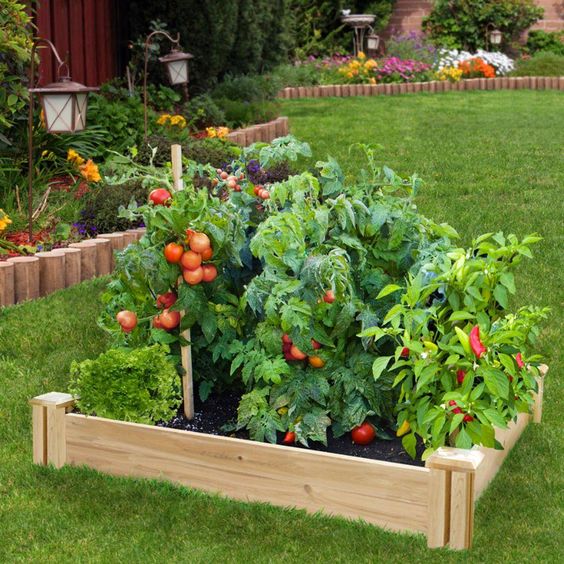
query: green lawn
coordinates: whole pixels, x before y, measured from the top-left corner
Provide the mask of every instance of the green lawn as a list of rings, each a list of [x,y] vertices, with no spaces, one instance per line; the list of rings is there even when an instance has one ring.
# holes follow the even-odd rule
[[[34,561],[141,562],[474,562],[557,562],[563,546],[563,494],[562,387],[558,382],[561,343],[562,201],[563,172],[560,152],[563,145],[564,109],[562,93],[521,91],[453,93],[397,97],[308,100],[284,102],[284,113],[290,117],[292,133],[310,142],[318,159],[334,154],[349,173],[362,164],[358,153],[348,154],[348,145],[355,142],[382,143],[382,161],[403,174],[417,172],[428,181],[418,201],[425,213],[455,226],[466,239],[483,231],[503,229],[521,235],[536,230],[546,238],[537,248],[535,260],[522,265],[519,274],[519,302],[553,306],[553,316],[539,343],[551,367],[546,388],[543,426],[530,426],[476,509],[474,548],[466,554],[427,550],[425,537],[389,533],[369,525],[274,508],[261,504],[246,505],[155,482],[111,478],[86,469],[66,468],[60,471],[31,465],[30,411],[26,399],[49,390],[65,391],[70,361],[94,356],[105,347],[105,339],[94,321],[100,306],[96,298],[105,281],[90,282],[36,302],[0,310],[0,562]]]

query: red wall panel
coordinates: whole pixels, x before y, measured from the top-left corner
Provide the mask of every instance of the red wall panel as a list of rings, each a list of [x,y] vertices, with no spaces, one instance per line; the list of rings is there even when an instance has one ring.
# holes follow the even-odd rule
[[[112,19],[116,0],[40,0],[35,19],[37,27],[37,36],[52,40],[62,59],[68,56],[71,77],[76,81],[92,86],[96,86],[114,77],[116,70],[116,41]],[[56,80],[56,68],[53,58],[45,49],[40,49],[40,68],[41,84]]]

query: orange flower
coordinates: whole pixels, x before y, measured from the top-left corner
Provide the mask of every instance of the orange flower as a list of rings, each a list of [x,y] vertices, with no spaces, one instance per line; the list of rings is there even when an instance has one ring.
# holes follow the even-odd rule
[[[79,166],[80,172],[84,179],[90,182],[100,182],[101,178],[98,167],[92,160],[93,159],[88,159],[86,163]]]

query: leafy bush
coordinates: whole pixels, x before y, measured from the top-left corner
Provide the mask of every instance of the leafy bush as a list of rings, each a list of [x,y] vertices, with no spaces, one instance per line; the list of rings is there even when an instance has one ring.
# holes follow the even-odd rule
[[[87,235],[95,236],[99,233],[107,233],[115,231],[122,231],[139,226],[139,222],[131,222],[126,219],[118,217],[118,211],[121,206],[127,207],[133,199],[139,205],[146,203],[149,191],[140,180],[133,180],[126,183],[117,185],[109,185],[93,188],[84,196],[82,208],[75,226]]]
[[[190,139],[182,144],[183,156],[186,158],[202,164],[210,164],[216,168],[232,161],[235,157],[238,151],[236,146],[228,141],[216,139]],[[154,166],[161,166],[170,161],[170,151],[171,143],[168,138],[161,136],[154,135],[149,137],[147,145],[141,145],[137,156],[137,160],[140,164],[147,165],[152,161]]]
[[[0,5],[0,51],[3,55],[0,59],[0,102],[0,125],[2,129],[0,133],[0,145],[10,145],[9,130],[19,118],[23,128],[26,124],[24,110],[27,105],[28,97],[26,74],[26,68],[30,61],[32,38],[31,18],[25,3],[15,0],[1,0]]]
[[[431,65],[434,63],[437,49],[424,35],[412,31],[408,33],[398,34],[393,35],[386,43],[386,54],[390,57],[394,57],[400,59],[418,61]]]
[[[454,244],[458,234],[448,224],[438,224],[418,213],[413,200],[422,182],[416,175],[404,180],[387,167],[378,167],[373,150],[364,146],[370,166],[350,185],[335,159],[316,163],[316,173],[303,172],[259,190],[247,179],[255,172],[312,155],[308,146],[289,136],[267,145],[258,144],[245,149],[229,170],[240,181],[241,191],[231,190],[215,170],[203,170],[213,187],[208,190],[186,190],[175,193],[170,207],[145,206],[131,215],[142,215],[150,236],[120,255],[115,278],[104,298],[107,308],[99,322],[112,334],[115,346],[135,347],[166,341],[176,352],[181,344],[180,331],[194,326],[192,344],[195,356],[200,349],[229,365],[233,384],[245,389],[239,406],[237,428],[246,428],[253,439],[276,442],[278,432],[290,430],[304,446],[311,440],[325,442],[328,426],[337,437],[368,419],[379,428],[410,425],[403,444],[413,456],[417,437],[425,443],[427,455],[442,444],[495,446],[492,425],[503,426],[519,412],[529,410],[536,387],[534,376],[539,358],[528,351],[545,311],[526,307],[508,315],[508,298],[515,290],[514,269],[538,237],[483,235],[467,250]],[[213,254],[203,262],[219,274],[212,281],[199,283],[162,254],[167,242],[191,243],[195,233],[207,234]],[[154,296],[169,291],[178,295],[172,309],[186,311],[178,329],[155,329],[150,320],[159,313]],[[121,332],[114,315],[123,308],[134,310],[142,321],[131,333]],[[476,352],[475,331],[478,326],[486,350]]]
[[[243,127],[249,125],[271,121],[280,115],[280,107],[279,103],[270,101],[261,101],[249,102],[222,98],[216,100],[218,105],[223,111],[225,116],[226,124],[232,129]]]
[[[550,52],[564,56],[564,31],[550,32],[546,32],[542,30],[533,30],[528,33],[527,41],[525,47],[527,52],[532,55],[538,52]]]
[[[549,52],[539,52],[532,57],[527,59],[523,58],[517,61],[515,70],[510,74],[513,76],[564,76],[564,56]]]
[[[71,375],[70,392],[78,396],[77,405],[84,414],[142,423],[155,423],[161,420],[167,421],[175,414],[181,402],[180,389],[180,379],[173,363],[168,357],[169,350],[166,346],[158,345],[131,350],[114,349],[102,354],[96,360],[86,360],[80,363],[73,362],[71,366]]]
[[[224,113],[208,93],[193,98],[184,105],[183,112],[187,117],[189,125],[192,130],[201,130],[210,126],[222,126],[225,122],[225,117]]]
[[[214,99],[226,99],[244,102],[254,102],[274,99],[279,89],[277,84],[271,79],[269,75],[245,75],[241,76],[228,76],[217,86],[212,90],[211,95]]]
[[[488,33],[490,29],[497,28],[503,33],[503,45],[509,45],[518,39],[520,34],[542,17],[544,10],[536,5],[534,0],[475,0],[471,2],[464,0],[437,0],[430,15],[423,20],[422,28],[438,46],[474,51],[480,48],[487,49],[489,44]]]

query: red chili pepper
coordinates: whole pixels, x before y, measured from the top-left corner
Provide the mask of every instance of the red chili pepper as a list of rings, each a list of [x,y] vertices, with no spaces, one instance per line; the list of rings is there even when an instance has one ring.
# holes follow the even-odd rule
[[[464,370],[460,369],[456,371],[457,381],[460,384],[462,384],[466,373]]]
[[[474,420],[473,416],[469,414],[465,414],[463,418],[463,421],[466,422],[470,422]]]
[[[520,369],[525,367],[525,363],[523,362],[521,353],[520,352],[516,355],[515,359],[517,364]]]
[[[291,445],[295,443],[296,436],[294,432],[287,432],[282,442],[286,445]]]
[[[404,358],[408,358],[409,356],[410,351],[408,347],[403,347],[402,352],[401,350],[400,356]]]
[[[487,350],[480,340],[479,327],[478,325],[475,325],[470,332],[469,339],[471,348],[478,359],[485,354]]]

